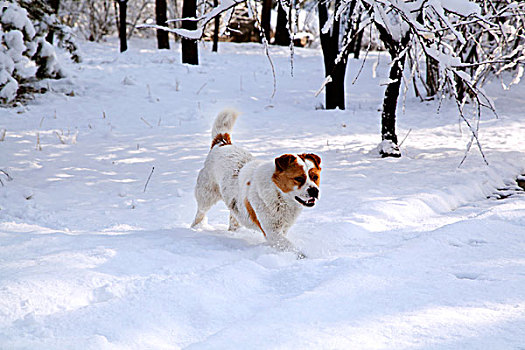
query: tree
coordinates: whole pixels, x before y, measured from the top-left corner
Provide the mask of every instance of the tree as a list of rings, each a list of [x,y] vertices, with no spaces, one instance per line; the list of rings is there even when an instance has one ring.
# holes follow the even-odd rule
[[[284,1],[287,0],[278,0],[277,6],[278,8],[277,21],[276,28],[274,36],[274,45],[286,46],[290,45],[291,39],[291,27],[289,24],[290,19],[287,13],[286,9],[290,9],[290,4]]]
[[[319,23],[321,29],[320,36],[325,71],[325,75],[329,80],[325,86],[325,105],[326,109],[333,109],[338,108],[344,111],[345,107],[345,87],[344,85],[346,69],[346,60],[336,60],[340,52],[340,18],[334,19],[330,30],[323,30],[329,24],[329,4],[321,1],[318,3]],[[341,1],[337,0],[334,5],[336,9]]]
[[[127,32],[126,28],[127,24],[127,1],[129,0],[117,0],[119,5],[119,30],[120,48],[120,52],[123,52],[127,50]]]
[[[397,105],[401,84],[406,56],[405,51],[410,40],[410,32],[408,31],[402,34],[401,38],[395,38],[392,33],[381,24],[376,22],[376,25],[379,31],[381,40],[385,44],[392,59],[389,76],[389,81],[385,90],[384,98],[383,102],[381,120],[381,129],[382,143],[379,152],[382,157],[401,157],[398,145],[398,140],[396,132],[396,113]]]
[[[356,39],[363,29],[358,27],[360,22],[356,22],[354,18],[356,12],[361,13],[355,9],[359,4],[357,0],[351,0],[344,9],[344,11],[340,11],[344,3],[340,0],[336,0],[331,3],[322,1],[318,3],[319,22],[321,43],[325,72],[325,82],[322,84],[325,89],[325,104],[326,109],[345,109],[345,80],[346,70],[349,54],[355,49]],[[345,32],[341,36],[341,29]]]
[[[185,38],[183,36],[182,43],[182,63],[192,64],[193,65],[198,65],[198,49],[197,40]],[[195,18],[197,10],[197,0],[184,0],[183,3],[182,18]],[[197,29],[197,22],[192,20],[182,20],[182,29],[193,31]]]
[[[261,27],[262,31],[261,36],[265,35],[268,42],[269,40],[270,42],[271,28],[271,13],[273,0],[262,0],[261,22]],[[217,4],[214,4],[215,7],[217,7]],[[261,37],[261,41],[262,41],[262,37]]]
[[[219,32],[220,26],[220,15],[219,15],[215,17],[214,22],[213,42],[212,51],[217,53],[218,49]],[[214,0],[214,7],[217,7],[218,5],[218,0]]]
[[[166,25],[167,17],[167,5],[166,0],[156,0],[155,4],[155,8],[156,20],[157,25]],[[158,49],[170,49],[168,32],[161,30],[156,30],[157,37]]]

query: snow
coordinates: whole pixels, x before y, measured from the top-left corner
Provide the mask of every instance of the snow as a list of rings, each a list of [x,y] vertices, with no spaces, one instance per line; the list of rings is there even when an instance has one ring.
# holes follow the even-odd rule
[[[9,2],[1,1],[0,5],[2,6],[1,22],[5,26],[11,26],[16,29],[22,30],[27,37],[25,39],[32,40],[36,33],[34,26],[28,18],[27,11],[19,6]]]
[[[519,349],[525,342],[525,197],[519,193],[502,200],[492,198],[498,190],[514,186],[516,177],[525,173],[524,82],[505,92],[496,81],[485,88],[495,102],[500,118],[484,113],[478,135],[490,165],[486,166],[474,146],[463,165],[458,169],[471,133],[460,120],[454,104],[445,100],[437,113],[438,102],[421,102],[408,94],[404,114],[399,112],[398,135],[401,140],[411,130],[401,148],[402,158],[380,159],[375,149],[380,140],[380,109],[384,87],[379,84],[388,74],[389,56],[371,53],[356,84],[351,84],[362,63],[351,59],[347,76],[347,111],[316,110],[322,96],[313,96],[325,78],[319,50],[295,48],[294,77],[290,77],[289,48],[270,47],[277,78],[277,92],[272,100],[273,78],[262,45],[220,43],[218,55],[201,46],[201,66],[182,66],[178,44],[173,50],[155,50],[155,41],[132,40],[129,51],[119,55],[116,39],[104,44],[82,43],[85,61],[77,66],[60,57],[71,77],[42,82],[52,90],[24,106],[0,109],[0,130],[6,129],[4,141],[0,141],[0,168],[13,176],[10,182],[1,172],[0,203],[0,344],[7,349],[266,349],[270,348],[359,349]],[[210,210],[208,228],[196,232],[188,228],[196,209],[192,187],[211,144],[209,133],[214,116],[226,106],[242,110],[233,133],[233,141],[265,160],[287,152],[313,152],[322,156],[321,199],[313,209],[305,209],[288,238],[309,257],[303,260],[268,247],[260,233],[244,229],[235,233],[227,232],[227,208],[221,204]],[[377,79],[371,75],[377,63]],[[144,185],[155,166],[146,190]]]
[[[19,82],[25,82],[33,80],[36,74],[40,77],[63,77],[64,73],[57,61],[53,46],[45,41],[43,31],[36,36],[36,31],[31,21],[29,20],[27,11],[18,4],[14,2],[0,1],[0,21],[1,25],[0,36],[0,101],[8,103],[14,101],[17,96],[17,92],[19,88]],[[37,48],[40,48],[37,54]],[[44,25],[43,21],[40,25]]]

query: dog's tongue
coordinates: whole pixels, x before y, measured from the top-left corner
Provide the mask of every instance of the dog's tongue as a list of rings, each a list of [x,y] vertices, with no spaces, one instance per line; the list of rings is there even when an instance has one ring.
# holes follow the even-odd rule
[[[315,203],[315,198],[311,198],[306,202],[310,204],[312,203]]]

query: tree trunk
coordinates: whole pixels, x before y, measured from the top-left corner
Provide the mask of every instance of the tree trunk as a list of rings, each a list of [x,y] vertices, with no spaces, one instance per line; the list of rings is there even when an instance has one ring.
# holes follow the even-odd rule
[[[218,50],[219,29],[220,27],[220,15],[217,15],[214,20],[214,24],[213,41],[212,51],[215,52],[219,51]],[[217,7],[218,5],[218,0],[214,0],[214,7]]]
[[[58,14],[60,5],[60,0],[48,0],[48,3],[52,10],[53,10],[53,14],[57,15],[58,18]],[[53,44],[54,38],[54,28],[50,28],[50,29],[47,36],[46,37],[46,41],[47,41],[51,44]]]
[[[354,57],[355,59],[359,59],[361,49],[363,34],[364,34],[364,30],[361,30],[357,35],[357,37],[355,39],[353,47],[352,46]],[[361,20],[361,14],[359,14],[356,25],[356,28],[360,28],[359,27]]]
[[[120,48],[120,52],[123,52],[127,50],[127,39],[126,26],[127,18],[126,20],[127,10],[127,0],[118,0],[119,6],[119,28]]]
[[[166,0],[155,0],[155,4],[156,24],[162,26],[166,26],[167,16],[167,5]],[[157,30],[156,34],[157,34],[158,49],[170,49],[169,40],[169,36],[167,31],[161,30]]]
[[[382,131],[382,140],[389,140],[398,145],[398,140],[396,132],[396,113],[397,103],[399,95],[401,83],[404,62],[406,57],[404,56],[391,66],[389,76],[390,82],[387,86],[384,97],[382,116],[381,120],[382,124],[381,133]],[[393,57],[393,59],[397,59],[397,57]]]
[[[426,62],[426,79],[427,97],[432,97],[436,95],[438,91],[439,87],[439,62],[433,58],[427,55]]]
[[[340,52],[339,45],[339,32],[340,24],[339,20],[334,20],[331,31],[330,29],[326,34],[321,32],[320,36],[324,62],[325,73],[325,77],[331,76],[331,82],[327,83],[325,87],[325,97],[326,109],[334,109],[338,108],[344,111],[345,107],[345,88],[346,58],[341,59],[336,65],[335,61]],[[328,19],[328,11],[327,4],[319,1],[318,8],[319,14],[320,28],[323,28]]]
[[[194,65],[198,65],[198,51],[197,40],[182,38],[182,63],[190,64]],[[197,4],[197,0],[183,0],[182,18],[196,17]],[[186,21],[182,21],[181,28],[189,30],[197,30],[197,21]]]
[[[287,14],[285,10],[282,6],[280,0],[278,0],[278,11],[276,28],[274,38],[274,45],[286,46],[290,45],[290,36],[288,24],[288,20]]]
[[[265,35],[266,39],[269,43],[270,39],[271,33],[271,20],[272,0],[262,0],[263,4],[262,3],[261,23],[261,27],[263,32],[261,35],[261,43],[262,41],[262,35]]]
[[[381,39],[387,48],[391,56],[393,64],[390,69],[389,78],[390,82],[387,86],[384,97],[382,114],[381,119],[381,132],[383,141],[391,141],[391,146],[389,150],[384,148],[380,151],[381,157],[401,157],[398,146],[398,140],[396,132],[396,113],[397,103],[400,91],[402,77],[406,55],[399,57],[402,52],[407,46],[410,40],[410,32],[407,32],[400,42],[396,41],[384,27],[376,23]]]

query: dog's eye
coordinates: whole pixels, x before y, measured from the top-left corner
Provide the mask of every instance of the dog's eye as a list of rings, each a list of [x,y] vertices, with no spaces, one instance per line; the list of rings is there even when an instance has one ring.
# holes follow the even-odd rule
[[[305,178],[301,176],[299,177],[295,177],[294,180],[299,183],[301,184],[305,182]]]
[[[316,181],[318,180],[318,176],[316,175],[312,175],[311,178],[311,180],[315,182]]]

